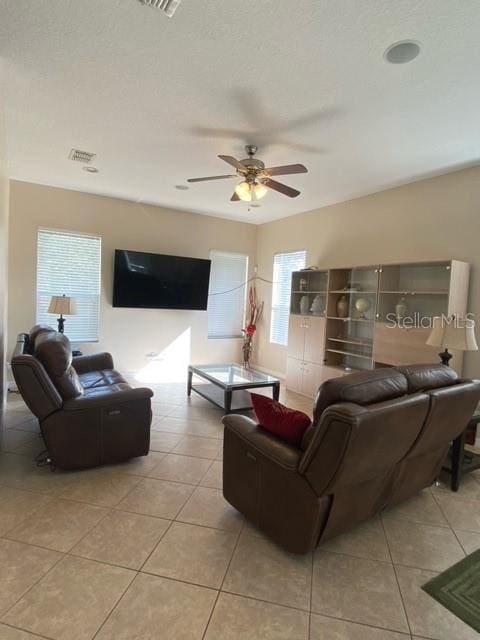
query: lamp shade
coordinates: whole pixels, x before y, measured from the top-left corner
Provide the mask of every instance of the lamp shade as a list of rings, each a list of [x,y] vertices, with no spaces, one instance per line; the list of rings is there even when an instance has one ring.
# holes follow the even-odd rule
[[[448,348],[453,350],[464,351],[474,351],[478,350],[474,329],[474,324],[470,321],[468,322],[456,317],[452,318],[448,321],[441,317],[435,317],[432,331],[426,343],[431,346]]]
[[[52,296],[50,302],[47,313],[50,313],[60,315],[75,315],[76,313],[75,302],[73,298],[63,295],[61,296]]]
[[[426,342],[426,344],[430,346],[439,347],[443,346],[443,340],[445,329],[442,317],[433,317],[433,327],[431,332]]]

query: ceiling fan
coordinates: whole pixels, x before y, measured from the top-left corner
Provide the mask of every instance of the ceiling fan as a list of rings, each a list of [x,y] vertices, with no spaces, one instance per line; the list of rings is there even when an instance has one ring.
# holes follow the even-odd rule
[[[189,183],[240,177],[242,181],[237,185],[231,198],[232,202],[243,200],[249,202],[263,198],[270,189],[292,198],[297,197],[301,192],[275,180],[271,180],[271,176],[305,173],[309,170],[303,165],[295,164],[266,168],[262,161],[254,157],[257,151],[257,145],[246,145],[245,149],[249,157],[240,161],[231,156],[221,155],[217,156],[236,169],[236,174],[187,179]]]

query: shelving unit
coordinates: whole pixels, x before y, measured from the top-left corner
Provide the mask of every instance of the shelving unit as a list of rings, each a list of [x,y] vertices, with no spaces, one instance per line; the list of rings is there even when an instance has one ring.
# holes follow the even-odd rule
[[[437,349],[425,345],[435,316],[466,315],[470,266],[464,262],[453,260],[369,266],[295,272],[292,277],[290,328],[287,363],[287,388],[312,397],[323,380],[345,374],[355,370],[386,366],[438,361]],[[451,365],[461,374],[463,353],[454,353]],[[316,303],[314,312],[312,306],[315,299]]]
[[[373,332],[376,312],[378,292],[378,268],[369,266],[346,269],[334,269],[330,271],[327,311],[325,364],[340,371],[349,371],[353,369],[369,369],[373,367]],[[344,347],[340,349],[334,348],[334,342],[343,342]]]
[[[325,315],[327,294],[328,290],[328,271],[324,270],[306,270],[292,273],[292,283],[290,309],[291,314],[306,316],[309,315],[321,316]]]

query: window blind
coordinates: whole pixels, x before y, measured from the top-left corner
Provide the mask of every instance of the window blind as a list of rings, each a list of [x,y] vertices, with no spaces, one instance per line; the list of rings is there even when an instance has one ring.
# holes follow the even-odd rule
[[[37,239],[37,286],[36,323],[49,324],[56,328],[56,317],[47,313],[51,296],[64,294],[75,299],[76,315],[66,316],[65,333],[72,342],[93,342],[98,340],[99,324],[101,253],[101,237],[39,228]]]
[[[274,259],[273,271],[272,304],[270,335],[270,342],[282,345],[287,345],[288,341],[288,331],[290,307],[291,287],[291,276],[292,272],[305,268],[306,260],[306,250],[292,252],[275,254]]]
[[[248,256],[240,254],[217,251],[210,251],[210,258],[212,262],[209,289],[208,314],[208,338],[232,338],[241,337],[245,318],[246,284],[248,269]]]

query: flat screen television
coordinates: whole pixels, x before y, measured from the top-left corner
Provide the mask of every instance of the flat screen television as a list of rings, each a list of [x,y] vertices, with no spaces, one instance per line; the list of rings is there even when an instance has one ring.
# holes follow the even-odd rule
[[[206,259],[200,259],[122,250],[116,249],[115,254],[113,300],[113,307],[119,307],[163,309],[207,310],[208,294],[211,261]]]

